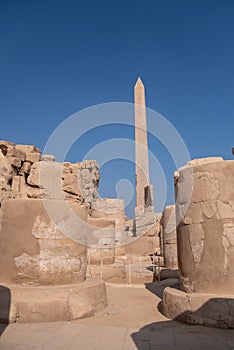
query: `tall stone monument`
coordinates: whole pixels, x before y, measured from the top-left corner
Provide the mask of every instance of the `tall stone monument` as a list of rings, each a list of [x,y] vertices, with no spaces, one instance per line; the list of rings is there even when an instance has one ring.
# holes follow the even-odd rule
[[[149,171],[148,152],[147,129],[146,114],[145,93],[145,89],[143,83],[139,77],[134,88],[135,119],[135,153],[136,175],[136,212],[143,211],[145,206],[145,189],[149,184]]]

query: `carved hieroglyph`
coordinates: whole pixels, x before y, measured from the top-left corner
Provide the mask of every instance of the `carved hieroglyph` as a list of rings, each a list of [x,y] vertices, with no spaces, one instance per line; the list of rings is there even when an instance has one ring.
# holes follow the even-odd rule
[[[181,271],[181,288],[186,292],[233,293],[234,279],[234,161],[225,161],[221,158],[209,158],[192,161],[185,166],[179,169],[179,173],[176,180],[176,194],[177,192],[176,210],[178,245],[178,249],[179,267]],[[190,199],[188,195],[190,188],[192,189]],[[193,176],[193,181],[188,180]]]

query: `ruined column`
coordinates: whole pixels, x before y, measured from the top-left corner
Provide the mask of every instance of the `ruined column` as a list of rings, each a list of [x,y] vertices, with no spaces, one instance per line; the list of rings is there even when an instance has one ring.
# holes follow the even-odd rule
[[[98,171],[96,161],[88,161],[76,164],[55,162],[52,155],[41,156],[40,150],[31,145],[18,145],[5,141],[0,141],[0,278],[1,282],[0,291],[0,323],[67,321],[92,315],[107,305],[105,286],[100,280],[86,279],[87,263],[87,247],[88,239],[95,229],[88,221],[90,204],[97,196]]]
[[[140,210],[144,208],[145,204],[145,194],[144,196],[145,187],[149,185],[149,171],[148,152],[147,129],[146,117],[145,94],[145,89],[143,83],[139,77],[134,88],[135,117],[135,152],[136,174],[136,205]]]
[[[219,157],[199,159],[191,161],[179,170],[176,177],[175,191],[176,195],[176,215],[177,229],[178,263],[180,271],[180,290],[173,288],[165,288],[162,303],[164,313],[167,317],[180,320],[189,323],[206,325],[224,328],[234,328],[234,206],[234,161],[225,161]]]
[[[165,207],[163,215],[163,247],[164,263],[165,267],[170,268],[177,268],[177,245],[176,228],[175,207],[174,205],[170,205]]]

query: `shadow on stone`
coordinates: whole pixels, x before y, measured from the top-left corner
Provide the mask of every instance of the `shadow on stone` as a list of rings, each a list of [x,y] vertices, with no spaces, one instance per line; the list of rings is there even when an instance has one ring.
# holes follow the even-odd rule
[[[163,298],[162,304],[162,308],[163,314],[175,320],[189,324],[220,328],[227,329],[234,329],[234,298],[212,297],[204,302],[204,295],[193,295],[188,302],[188,304],[186,304],[188,297],[185,299],[174,299],[173,305],[170,303],[165,303],[165,298]]]
[[[137,349],[140,350],[153,349],[155,346],[155,349],[180,349],[180,347],[176,347],[175,339],[174,335],[177,330],[183,335],[181,328],[181,323],[171,320],[167,320],[169,321],[151,323],[143,327],[137,332],[131,334],[131,337]],[[194,333],[190,331],[186,336],[187,343],[193,344],[194,340]],[[187,348],[190,349],[190,346]]]
[[[187,310],[182,313],[177,315],[174,319],[157,322],[147,325],[131,335],[137,349],[140,350],[150,349],[155,347],[155,349],[182,349],[190,349],[192,343],[196,349],[206,349],[208,343],[213,348],[221,350],[229,348],[225,341],[229,342],[231,345],[234,341],[234,333],[229,330],[234,328],[234,299],[226,298],[212,298],[195,311]],[[199,344],[200,338],[207,342],[205,344]],[[160,310],[162,302],[159,302],[158,309]],[[214,328],[223,328],[222,332],[216,329]],[[182,325],[185,321],[187,324]]]
[[[224,296],[202,293],[193,293],[189,294],[173,288],[166,288],[163,294],[162,305],[163,314],[167,317],[184,323],[191,324],[227,329],[234,329],[234,299],[230,296]]]
[[[10,321],[10,313],[11,299],[11,295],[10,291],[7,287],[0,285],[0,336],[1,336],[8,325]]]
[[[173,286],[173,288],[177,288],[178,283],[178,279],[174,278],[169,278],[163,281],[156,282],[150,283],[145,283],[145,285],[146,289],[160,298],[162,298],[163,294],[165,288],[169,286]]]

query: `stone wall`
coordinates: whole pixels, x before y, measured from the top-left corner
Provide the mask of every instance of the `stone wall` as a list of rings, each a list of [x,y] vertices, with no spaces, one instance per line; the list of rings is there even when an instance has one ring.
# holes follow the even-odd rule
[[[55,162],[53,155],[41,155],[41,151],[36,146],[22,145],[16,145],[10,142],[4,141],[0,141],[0,148],[3,150],[0,153],[0,204],[4,199],[13,198],[17,199],[22,198],[43,199],[41,198],[50,199],[63,198],[68,199],[77,203],[81,203],[85,202],[88,206],[99,197],[97,189],[99,180],[99,176],[98,167],[96,161],[85,161],[73,164],[68,162],[61,163]],[[58,184],[58,188],[54,187]]]
[[[86,246],[68,238],[62,231],[58,229],[50,219],[45,209],[44,202],[40,199],[10,199],[4,201],[2,205],[2,223],[0,239],[0,274],[2,282],[22,284],[39,285],[43,285],[68,284],[79,283],[85,280],[87,263],[86,260]],[[59,214],[61,222],[66,220],[66,218],[59,200],[50,200],[51,204],[55,207]]]
[[[96,231],[92,229],[93,223],[89,221],[90,233],[80,224],[78,229],[85,232],[74,232],[77,224],[73,218],[66,219],[70,230],[69,234],[75,241],[70,240],[66,241],[64,226],[61,219],[65,215],[70,216],[70,208],[82,222],[87,223],[88,218],[93,211],[91,207],[93,202],[97,202],[98,196],[97,188],[99,180],[99,173],[96,161],[85,161],[73,164],[68,162],[57,163],[52,155],[42,155],[40,150],[36,146],[18,145],[5,141],[0,141],[0,224],[2,221],[2,242],[1,247],[10,247],[12,255],[5,252],[4,259],[9,260],[8,268],[12,260],[21,270],[16,273],[14,265],[14,279],[14,283],[19,277],[24,281],[33,281],[46,283],[71,280],[76,281],[84,279],[86,267],[86,250],[79,248],[79,244],[74,242],[77,241],[85,245],[90,243],[86,240]],[[21,243],[23,247],[26,242],[31,241],[32,245],[38,247],[37,252],[23,251],[17,256],[16,252],[12,252],[11,240],[13,240],[15,227],[20,233],[21,237],[25,236]],[[0,275],[5,278],[11,275],[8,270],[4,271],[4,264],[1,268]],[[55,277],[51,276],[49,271],[54,268],[57,272]],[[75,275],[71,278],[73,267],[69,265],[71,261],[74,263]],[[77,257],[81,254],[77,262],[73,255],[73,249]],[[51,267],[51,261],[58,267]],[[60,206],[63,202],[68,204]],[[34,278],[29,274],[34,273]],[[58,224],[62,230],[59,231]]]

